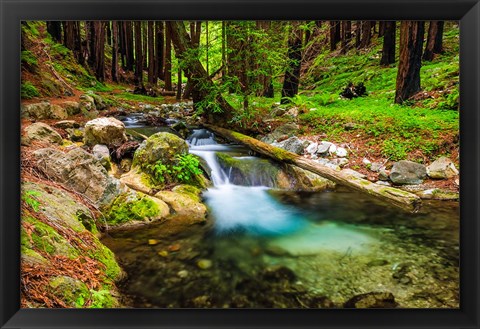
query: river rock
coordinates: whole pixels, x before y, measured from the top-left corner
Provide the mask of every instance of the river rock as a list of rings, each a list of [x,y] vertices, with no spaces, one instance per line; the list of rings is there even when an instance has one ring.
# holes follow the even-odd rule
[[[279,147],[287,151],[297,154],[303,154],[305,145],[305,142],[300,140],[297,136],[293,136],[281,142],[273,143],[271,144],[274,146]]]
[[[389,173],[385,168],[381,168],[379,171],[378,179],[382,181],[388,181],[389,179]]]
[[[42,102],[38,103],[23,105],[21,111],[23,117],[27,117],[35,119],[66,119],[68,116],[67,111],[63,108],[57,105],[52,104],[48,102]]]
[[[311,172],[303,169],[294,165],[287,164],[282,172],[281,171],[277,177],[277,186],[278,188],[294,190],[299,191],[322,191],[328,189],[333,189],[337,185],[333,182],[321,176]]]
[[[335,152],[336,156],[343,158],[347,156],[348,153],[346,149],[341,147],[337,147],[336,151]]]
[[[42,122],[38,122],[32,124],[25,128],[24,133],[22,140],[22,144],[26,145],[30,145],[34,141],[44,142],[54,144],[62,144],[62,139],[61,135],[48,125]]]
[[[318,147],[318,143],[314,142],[315,143],[312,143],[308,146],[306,147],[305,151],[310,154],[316,154],[317,152]]]
[[[109,146],[118,146],[122,144],[127,141],[124,124],[120,121],[112,117],[104,117],[88,121],[85,125],[84,140],[86,145],[92,146],[98,144],[103,144]]]
[[[68,134],[69,139],[73,142],[82,142],[84,138],[84,134],[83,130],[75,128],[67,128],[66,131]]]
[[[330,148],[333,144],[329,142],[325,141],[322,141],[318,146],[317,151],[316,153],[320,155],[327,155]]]
[[[454,164],[451,160],[445,157],[440,157],[432,163],[427,167],[427,174],[430,178],[439,179],[446,179],[451,178],[459,174],[459,173]]]
[[[383,168],[384,168],[383,164],[378,162],[375,162],[371,163],[371,164],[369,169],[374,172],[378,172]]]
[[[183,223],[190,225],[206,221],[206,216],[207,210],[205,205],[203,204],[189,193],[185,193],[169,191],[161,191],[157,193],[156,192],[155,197],[163,201],[168,204],[175,214],[176,214],[180,217],[184,217]]]
[[[211,260],[205,259],[200,259],[197,263],[198,268],[205,270],[211,268],[213,264]]]
[[[111,163],[110,152],[107,146],[102,144],[98,144],[93,147],[92,152],[93,156],[100,162],[105,169],[109,170],[111,167]]]
[[[261,140],[266,143],[270,143],[270,144],[277,140],[281,137],[283,136],[287,136],[289,137],[293,135],[298,131],[299,127],[299,125],[291,123],[287,123],[276,128],[274,131],[263,138]]]
[[[347,164],[349,163],[348,159],[344,158],[338,158],[328,161],[331,163],[342,168],[343,167]]]
[[[93,97],[91,95],[87,94],[84,94],[79,97],[80,101],[79,106],[82,113],[84,113],[92,111],[96,111],[95,101]]]
[[[184,154],[188,153],[188,145],[183,139],[173,134],[165,132],[159,132],[151,136],[138,147],[134,155],[133,162],[133,166],[139,166],[143,164],[154,164],[159,161],[163,163],[171,163],[177,154]]]
[[[108,107],[108,105],[107,105],[102,97],[96,94],[92,93],[88,93],[88,97],[89,95],[93,99],[95,106],[96,109],[100,111],[106,110]]]
[[[410,161],[403,160],[394,163],[390,173],[390,179],[393,183],[401,185],[404,184],[421,184],[425,178],[427,174],[426,168],[424,165]]]
[[[371,292],[369,293],[361,294],[353,297],[344,304],[344,308],[394,308],[398,305],[395,301],[393,294],[389,292]]]
[[[427,190],[420,191],[415,193],[423,199],[445,200],[450,200],[455,201],[459,200],[459,193],[452,191],[445,190],[439,189],[429,189]]]
[[[122,192],[121,184],[117,179],[110,177],[105,169],[97,160],[94,156],[77,147],[68,152],[64,153],[56,149],[50,148],[37,149],[33,154],[36,160],[36,166],[38,170],[47,176],[51,180],[61,183],[86,197],[99,206],[103,206],[109,203]]]

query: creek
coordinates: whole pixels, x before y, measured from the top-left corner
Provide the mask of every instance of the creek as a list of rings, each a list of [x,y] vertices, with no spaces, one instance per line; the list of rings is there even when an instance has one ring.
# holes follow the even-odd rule
[[[166,308],[189,307],[215,308],[234,307],[265,308],[338,307],[356,295],[372,292],[391,292],[401,308],[459,308],[459,206],[457,202],[435,201],[425,202],[421,210],[414,214],[406,213],[358,193],[340,187],[320,192],[293,191],[277,189],[267,167],[276,165],[268,160],[253,156],[243,146],[218,143],[212,133],[206,130],[193,130],[188,140],[191,153],[201,157],[208,165],[213,186],[203,192],[203,199],[209,210],[208,224],[193,226],[173,236],[162,229],[162,223],[156,223],[137,229],[111,232],[101,241],[113,251],[129,277],[120,285],[129,306]],[[240,178],[232,176],[232,169],[218,162],[217,153],[227,154],[252,169]],[[148,135],[158,131],[172,131],[168,128],[146,127],[136,123],[128,129],[142,129],[142,133]],[[158,239],[158,245],[148,245],[148,239]]]

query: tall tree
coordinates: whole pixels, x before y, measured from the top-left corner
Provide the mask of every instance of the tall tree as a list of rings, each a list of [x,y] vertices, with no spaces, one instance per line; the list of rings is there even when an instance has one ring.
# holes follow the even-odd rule
[[[111,31],[112,35],[112,56],[111,75],[112,81],[117,82],[118,82],[118,51],[119,47],[118,43],[119,35],[119,25],[117,21],[112,21]]]
[[[341,22],[342,30],[341,47],[342,53],[346,53],[348,51],[350,42],[351,40],[351,21],[343,21]]]
[[[155,55],[154,51],[155,51],[154,29],[154,22],[152,21],[148,21],[147,25],[148,35],[148,80],[149,84],[154,85],[156,84],[156,80],[155,67],[156,69],[155,62]]]
[[[281,103],[285,104],[291,101],[288,99],[294,97],[298,92],[298,88],[299,84],[301,63],[302,51],[302,32],[299,26],[298,22],[292,22],[292,27],[291,32],[289,36],[288,43],[288,62],[287,67],[285,73],[283,85],[281,93]]]
[[[233,115],[233,107],[221,96],[211,78],[207,76],[205,69],[197,57],[189,57],[190,53],[193,48],[192,42],[185,28],[183,22],[173,21],[169,21],[165,23],[170,31],[173,44],[175,48],[176,56],[181,60],[185,60],[185,71],[187,75],[191,77],[192,85],[192,97],[195,109],[199,109],[203,110],[204,115],[208,121],[216,124],[223,125],[230,121]],[[204,100],[211,100],[206,102]]]
[[[360,48],[361,41],[362,25],[362,21],[356,21],[355,26],[355,46],[356,48]]]
[[[329,22],[330,26],[329,32],[330,38],[330,50],[333,51],[336,49],[337,45],[341,38],[340,31],[340,21],[331,21]]]
[[[423,55],[423,60],[428,61],[433,60],[435,54],[441,53],[443,51],[442,46],[443,25],[444,21],[431,21],[429,25],[427,40],[425,48]]]
[[[93,67],[95,72],[95,75],[98,80],[103,82],[105,79],[105,52],[106,30],[106,21],[95,21],[94,24],[95,35],[96,37],[94,42],[95,54],[95,62]]]
[[[164,62],[164,25],[163,21],[157,21],[155,25],[156,32],[155,43],[155,58],[156,66],[155,64],[156,72],[156,77],[159,79],[163,80],[164,74],[163,76]]]
[[[424,21],[402,21],[400,27],[400,52],[399,63],[396,82],[396,86],[395,103],[401,104],[415,94],[420,91],[420,73],[422,52],[424,33]]]
[[[380,63],[381,65],[386,66],[394,63],[395,61],[396,34],[396,21],[386,21],[382,23],[384,30],[383,36],[384,36],[382,52],[382,55]]]
[[[54,41],[58,42],[58,43],[62,42],[62,25],[60,21],[48,21],[46,22],[47,26],[47,32],[50,34]]]
[[[365,48],[369,46],[371,42],[371,35],[372,25],[372,21],[363,21],[362,24],[362,33],[360,45],[359,47],[361,48]]]
[[[165,59],[164,58],[165,67],[164,72],[165,90],[170,91],[172,90],[172,72],[171,74],[172,66],[172,51],[171,30],[171,24],[167,24],[166,27],[166,38]]]
[[[142,36],[142,21],[134,21],[135,47],[135,84],[137,89],[142,91],[144,90],[143,79],[143,59]]]

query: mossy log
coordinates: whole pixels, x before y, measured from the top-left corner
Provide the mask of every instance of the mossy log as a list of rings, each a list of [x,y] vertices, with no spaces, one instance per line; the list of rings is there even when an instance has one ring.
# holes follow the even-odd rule
[[[225,138],[245,145],[254,151],[278,161],[293,164],[299,167],[317,174],[339,184],[380,199],[407,211],[415,212],[421,207],[421,200],[417,195],[391,187],[376,184],[364,179],[358,178],[337,170],[327,167],[316,162],[274,146],[262,142],[256,139],[237,132],[211,125],[205,124],[205,128],[209,129]]]

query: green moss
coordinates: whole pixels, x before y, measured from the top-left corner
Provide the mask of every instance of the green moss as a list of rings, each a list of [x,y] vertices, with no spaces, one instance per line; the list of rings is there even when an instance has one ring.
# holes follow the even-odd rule
[[[30,99],[34,97],[39,97],[40,95],[39,91],[37,89],[31,82],[28,81],[21,84],[21,98],[24,99]]]
[[[98,241],[98,249],[91,253],[91,257],[95,259],[104,264],[106,268],[105,273],[106,277],[112,281],[116,281],[122,277],[122,271],[115,258],[115,256],[112,251],[103,245]]]
[[[109,224],[119,224],[134,220],[142,220],[153,218],[155,218],[160,212],[159,206],[155,202],[145,195],[137,192],[137,196],[127,195],[121,195],[115,200],[106,214],[106,219]]]
[[[36,67],[38,64],[37,58],[35,56],[32,52],[27,50],[23,50],[21,53],[21,60],[22,64],[25,64],[31,67]]]
[[[198,188],[194,186],[190,185],[179,185],[175,187],[171,190],[174,192],[185,194],[187,195],[197,202],[201,201],[200,195],[202,191]]]

